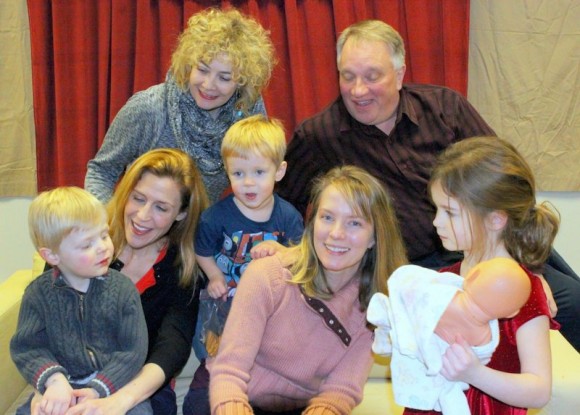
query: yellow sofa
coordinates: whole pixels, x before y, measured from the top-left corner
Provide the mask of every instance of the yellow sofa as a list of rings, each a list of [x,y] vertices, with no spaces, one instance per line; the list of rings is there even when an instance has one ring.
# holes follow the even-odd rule
[[[34,267],[35,271],[29,270],[17,271],[0,285],[0,414],[13,415],[18,405],[31,391],[31,387],[27,386],[10,359],[9,346],[10,339],[16,328],[18,313],[24,289],[42,269],[42,263],[35,263]],[[529,410],[529,415],[571,415],[580,413],[580,356],[558,332],[551,332],[551,340],[553,363],[553,392],[551,401],[545,408]],[[388,359],[377,358],[365,388],[363,402],[353,411],[353,415],[400,415],[403,409],[394,402],[391,384],[388,378]],[[183,399],[198,363],[193,355],[175,383],[179,402]]]

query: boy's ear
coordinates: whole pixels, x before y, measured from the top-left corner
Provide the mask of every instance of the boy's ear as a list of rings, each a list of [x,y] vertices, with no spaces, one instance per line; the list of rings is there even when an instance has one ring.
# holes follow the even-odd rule
[[[508,217],[506,212],[502,211],[492,211],[486,219],[486,224],[489,229],[496,231],[501,231],[506,226]]]
[[[57,266],[60,262],[60,258],[58,254],[51,250],[51,249],[42,247],[38,251],[40,255],[49,265],[53,266]]]
[[[287,167],[287,162],[285,161],[283,161],[279,166],[276,172],[275,179],[276,182],[279,182],[285,175]]]

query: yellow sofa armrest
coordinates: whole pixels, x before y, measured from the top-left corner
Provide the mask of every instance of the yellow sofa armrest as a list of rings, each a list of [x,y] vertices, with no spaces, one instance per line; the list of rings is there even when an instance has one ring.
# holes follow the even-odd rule
[[[25,387],[26,383],[14,365],[10,356],[10,341],[16,329],[21,301],[23,293],[26,287],[36,276],[33,276],[32,272],[29,268],[28,270],[21,270],[16,272],[0,285],[0,383],[2,386],[2,390],[0,394],[0,413],[4,413],[9,408]]]

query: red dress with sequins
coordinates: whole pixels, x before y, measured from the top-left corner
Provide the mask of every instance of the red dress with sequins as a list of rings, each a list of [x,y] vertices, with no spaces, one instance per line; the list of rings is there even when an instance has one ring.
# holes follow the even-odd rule
[[[494,352],[490,361],[486,366],[500,371],[512,373],[520,373],[520,363],[516,343],[516,332],[518,328],[533,318],[543,315],[549,316],[551,329],[559,329],[559,324],[551,319],[546,297],[540,279],[522,266],[530,278],[532,288],[530,296],[527,302],[514,318],[499,320],[500,338],[498,346]],[[512,407],[488,395],[475,387],[471,387],[465,392],[472,415],[523,415],[527,414],[527,408]],[[403,415],[442,415],[437,411],[424,411],[406,408]],[[439,272],[452,272],[459,275],[461,262],[442,269]]]

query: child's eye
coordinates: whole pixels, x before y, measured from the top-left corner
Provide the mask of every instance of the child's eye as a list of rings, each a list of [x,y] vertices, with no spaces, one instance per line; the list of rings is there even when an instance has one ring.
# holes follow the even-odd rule
[[[238,171],[235,171],[231,173],[230,172],[231,176],[238,178],[242,176],[242,173]]]
[[[256,171],[256,174],[259,175],[263,175],[265,172],[265,170],[260,169]]]
[[[198,72],[203,73],[204,73],[204,74],[209,72],[209,70],[207,68],[203,67],[201,67],[201,66],[197,68]]]
[[[232,80],[231,77],[225,76],[220,76],[219,79],[224,82],[230,82]]]

